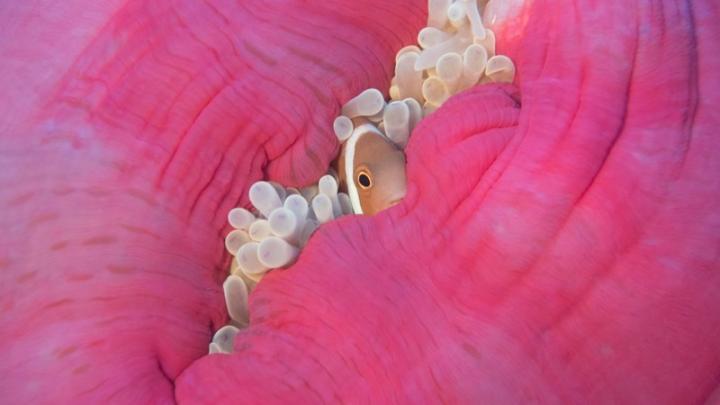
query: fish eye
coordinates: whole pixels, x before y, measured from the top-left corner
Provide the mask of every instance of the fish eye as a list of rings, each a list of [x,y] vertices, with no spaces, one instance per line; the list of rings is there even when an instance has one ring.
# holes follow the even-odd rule
[[[358,173],[357,177],[357,181],[360,186],[364,189],[368,189],[372,187],[372,181],[370,177],[370,175],[367,171],[363,170]]]

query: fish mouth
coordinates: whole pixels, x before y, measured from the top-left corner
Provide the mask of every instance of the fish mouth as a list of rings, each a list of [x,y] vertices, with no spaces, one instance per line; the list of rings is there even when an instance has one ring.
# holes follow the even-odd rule
[[[389,208],[399,204],[403,199],[405,197],[399,197],[401,198],[397,198],[390,201],[387,206]]]

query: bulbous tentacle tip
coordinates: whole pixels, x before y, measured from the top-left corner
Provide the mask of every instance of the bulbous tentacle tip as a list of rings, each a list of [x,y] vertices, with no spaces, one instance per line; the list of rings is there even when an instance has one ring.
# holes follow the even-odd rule
[[[278,237],[269,237],[260,243],[258,250],[258,257],[261,263],[269,268],[277,269],[288,265],[295,261],[299,253],[299,249],[289,243],[283,239]]]
[[[272,233],[290,242],[294,243],[297,239],[298,234],[302,228],[304,218],[299,218],[291,209],[284,207],[275,209],[268,220]]]
[[[260,181],[255,183],[250,187],[249,194],[249,198],[254,207],[258,209],[263,216],[268,217],[273,210],[283,205],[281,199],[276,189],[270,182]]]
[[[333,123],[333,128],[334,132],[337,137],[339,142],[341,143],[347,140],[351,136],[354,126],[351,119],[345,116],[341,115],[336,118]]]
[[[248,302],[248,290],[244,281],[240,276],[232,275],[227,278],[223,284],[223,288],[227,310],[231,319],[242,325],[247,325],[249,321]],[[218,341],[217,337],[222,333],[228,333],[229,330],[227,326],[217,332],[213,341],[223,346],[222,342]]]
[[[320,193],[313,198],[312,203],[312,207],[316,217],[320,223],[328,222],[334,219],[334,216],[332,200],[327,195]]]
[[[237,260],[240,270],[245,274],[252,279],[253,278],[263,274],[268,271],[268,267],[261,263],[258,258],[258,252],[259,242],[251,242],[243,245],[239,250],[237,256]]]
[[[410,133],[410,107],[404,101],[392,101],[385,110],[384,116],[385,132],[388,138],[399,147],[404,148],[407,143]]]
[[[357,96],[348,101],[342,108],[342,115],[343,115],[349,118],[354,118],[360,116],[371,116],[376,114],[384,108],[385,102],[383,94],[377,89],[371,88],[362,92]]]
[[[214,335],[212,342],[210,345],[210,354],[217,353],[219,349],[219,353],[232,353],[235,339],[240,330],[240,329],[232,325],[226,325],[218,330]]]
[[[257,219],[251,212],[244,208],[233,208],[228,214],[228,222],[233,228],[241,230],[248,230],[249,226]]]
[[[249,236],[253,241],[260,242],[273,234],[268,220],[264,219],[257,219],[250,227],[248,232]]]
[[[239,249],[242,245],[251,241],[251,239],[247,231],[239,229],[235,229],[228,234],[225,239],[225,246],[227,251],[232,255],[236,255]]]
[[[485,72],[487,79],[492,82],[512,83],[515,76],[515,66],[511,59],[504,55],[495,55],[487,61]]]

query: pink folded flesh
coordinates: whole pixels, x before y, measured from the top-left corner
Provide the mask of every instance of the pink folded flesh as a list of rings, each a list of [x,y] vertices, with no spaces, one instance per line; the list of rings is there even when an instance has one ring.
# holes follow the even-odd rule
[[[396,50],[413,42],[426,20],[426,1],[102,2],[77,0],[65,2],[7,2],[0,6],[0,269],[0,403],[303,403],[308,402],[445,403],[696,403],[720,401],[720,114],[720,8],[712,1],[527,1],[495,24],[499,52],[511,56],[518,70],[516,86],[480,85],[453,98],[415,130],[408,147],[408,194],[404,202],[374,217],[347,217],[321,227],[294,266],[268,275],[250,297],[251,326],[237,336],[234,355],[206,355],[212,332],[227,322],[221,286],[230,262],[222,243],[229,208],[248,205],[247,187],[262,177],[299,187],[318,179],[339,150],[331,125],[342,103],[368,87],[388,89]]]

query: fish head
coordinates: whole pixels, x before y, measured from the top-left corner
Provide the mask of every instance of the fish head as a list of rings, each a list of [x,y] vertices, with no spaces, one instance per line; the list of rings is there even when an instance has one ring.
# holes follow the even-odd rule
[[[355,129],[353,134],[343,145],[338,163],[338,170],[340,187],[348,193],[355,212],[370,215],[374,214],[399,203],[405,195],[406,191],[405,155],[403,151],[388,139],[374,126],[367,124]]]

